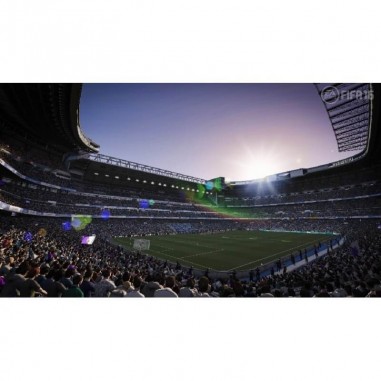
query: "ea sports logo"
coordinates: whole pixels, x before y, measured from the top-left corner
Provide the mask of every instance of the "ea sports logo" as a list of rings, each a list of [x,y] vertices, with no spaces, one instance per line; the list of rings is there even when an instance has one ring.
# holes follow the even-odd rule
[[[323,101],[324,102],[328,104],[332,104],[338,101],[340,97],[340,93],[338,89],[334,86],[328,86],[324,88],[321,93],[321,97]]]

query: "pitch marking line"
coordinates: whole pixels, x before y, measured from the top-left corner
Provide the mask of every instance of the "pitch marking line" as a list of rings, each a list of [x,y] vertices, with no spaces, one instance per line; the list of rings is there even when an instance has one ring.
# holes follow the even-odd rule
[[[205,246],[207,245],[199,244],[198,242],[190,241],[190,242],[178,240],[174,241],[166,239],[160,239],[160,241],[165,241],[171,243],[176,243],[178,242],[183,243],[189,246],[195,246],[200,248],[215,249],[215,247]],[[165,246],[155,245],[159,247],[163,247]],[[174,250],[176,249],[172,249],[170,250]]]
[[[162,251],[152,250],[153,249],[149,250],[155,253],[158,253],[162,255],[167,256],[171,258],[176,259],[176,261],[178,261],[180,260],[191,264],[196,266],[197,269],[201,270],[202,268],[206,268],[206,266],[201,265],[197,263],[190,261],[186,259],[182,259],[178,257],[173,256],[165,253],[160,252]],[[216,270],[210,267],[207,267],[211,270],[217,272],[221,272],[221,270]]]
[[[224,249],[217,249],[209,251],[203,252],[202,252],[181,257],[178,257],[179,260],[182,259],[199,256],[214,253],[224,251]],[[172,248],[168,248],[164,246],[158,245],[155,246],[165,249],[161,251],[162,254],[167,255],[166,252],[169,251],[174,251],[176,250]],[[212,247],[203,246],[201,245],[196,245],[199,247],[212,248]],[[151,249],[150,251],[155,251]]]
[[[214,247],[207,246],[197,243],[199,242],[191,241],[186,241],[178,240],[174,241],[166,239],[160,239],[160,241],[165,241],[171,243],[177,243],[177,242],[185,244],[189,246],[205,247],[206,248],[213,249]],[[159,246],[158,244],[157,246]]]
[[[224,249],[218,249],[210,251],[206,252],[202,252],[197,254],[187,255],[189,256],[180,257],[180,259],[188,258],[193,257],[200,256],[202,255],[214,253],[224,251]]]
[[[213,247],[206,246],[197,244],[196,242],[195,246],[202,248],[215,249],[215,250],[208,251],[195,254],[193,254],[177,258],[183,260],[186,258],[196,257],[198,256],[210,254],[224,251],[224,249],[216,249]],[[161,247],[166,249],[164,250],[163,250],[162,254],[167,255],[164,251],[168,251],[170,250],[174,251],[176,249],[168,249],[163,246],[157,245],[155,246]],[[190,242],[182,241],[179,240],[175,242],[187,243],[185,244],[190,244]],[[165,241],[169,241],[171,244],[173,241],[166,239],[159,239]],[[149,251],[153,251],[152,249]],[[216,271],[218,270],[213,270]]]
[[[169,248],[164,246],[159,245],[155,245],[163,249],[165,250],[162,250],[162,253],[169,251],[174,251],[174,250],[173,248]]]
[[[247,265],[263,261],[265,259],[273,257],[288,251],[292,251],[303,246],[306,246],[311,243],[316,242],[316,238],[315,240],[307,242],[292,248],[285,250],[263,258],[253,261],[247,263],[236,267],[225,271],[229,272],[247,266]]]

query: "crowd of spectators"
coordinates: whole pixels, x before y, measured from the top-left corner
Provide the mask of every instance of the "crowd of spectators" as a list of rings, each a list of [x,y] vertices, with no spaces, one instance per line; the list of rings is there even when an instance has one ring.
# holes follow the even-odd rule
[[[170,200],[160,200],[148,198],[143,199],[135,197],[121,197],[113,195],[102,195],[94,193],[85,195],[77,192],[71,192],[59,190],[45,186],[41,186],[23,181],[17,181],[12,180],[1,185],[0,192],[0,200],[11,205],[30,210],[42,213],[71,214],[85,214],[98,215],[102,209],[109,209],[113,215],[138,216],[161,216],[188,217],[193,215],[217,217],[215,213],[208,210],[203,206],[199,206],[191,202],[174,202]]]
[[[254,184],[249,186],[242,196],[237,195],[229,196],[226,200],[226,206],[265,206],[271,204],[282,205],[286,203],[296,203],[301,204],[312,201],[324,201],[345,198],[354,198],[360,196],[381,194],[381,183],[375,173],[370,170],[358,174],[355,178],[347,173],[343,178],[339,176],[331,177],[322,180],[313,180],[294,184],[286,181],[279,181],[268,184]],[[57,170],[65,171],[62,160],[54,155],[36,150],[24,150],[8,146],[4,148],[0,147],[0,157],[5,160],[22,174],[39,181],[83,192],[101,195],[110,195],[110,187],[101,183],[81,181],[71,178],[69,172],[66,179],[57,174]],[[185,202],[182,192],[173,192],[169,189],[159,192],[157,188],[150,190],[148,188],[142,189],[131,186],[112,184],[112,195],[130,198],[134,200],[141,198],[177,202]]]
[[[5,162],[11,166],[21,174],[32,179],[62,187],[71,188],[71,178],[66,178],[57,174],[57,169],[63,171],[64,169],[60,160],[55,157],[50,156],[46,153],[44,154],[37,151],[30,151],[24,152],[17,150],[13,147],[0,147],[0,156]],[[71,175],[67,174],[68,177]]]
[[[181,192],[114,185],[110,187],[104,184],[62,178],[58,171],[66,172],[60,157],[36,150],[1,146],[0,157],[22,174],[36,180],[78,191],[68,192],[30,183],[12,175],[10,181],[1,181],[0,201],[12,205],[42,213],[99,215],[107,208],[111,215],[130,217],[122,219],[104,218],[94,219],[80,232],[63,229],[64,220],[54,218],[0,217],[0,296],[45,297],[240,297],[352,297],[381,296],[380,221],[373,219],[347,219],[348,216],[381,215],[381,182],[374,180],[379,177],[370,171],[364,171],[359,174],[302,183],[277,182],[268,186],[255,185],[244,195],[232,194],[222,206],[209,209],[185,198]],[[264,276],[258,268],[253,276],[238,279],[234,273],[226,276],[197,275],[195,270],[115,245],[110,237],[119,236],[142,236],[190,233],[199,234],[235,230],[262,230],[335,232],[347,237],[344,245],[290,272],[279,272]],[[94,245],[88,246],[80,244],[80,235],[96,234]],[[235,220],[231,217],[269,218],[249,221]],[[351,242],[358,242],[360,250],[354,254]],[[172,216],[173,220],[149,219]],[[180,217],[191,219],[181,223]],[[367,199],[355,197],[373,195]],[[191,218],[202,218],[199,222]],[[141,219],[131,217],[147,217]]]
[[[381,170],[380,165],[375,164],[374,166],[365,167],[354,171],[343,167],[341,171],[333,173],[326,172],[323,176],[304,176],[291,179],[287,178],[275,181],[258,181],[227,189],[226,196],[229,198],[245,201],[244,199],[261,200],[266,204],[273,198],[282,197],[281,203],[286,202],[285,200],[292,202],[332,198],[349,197],[362,195],[366,192],[370,194],[379,193],[380,175]],[[377,184],[378,188],[374,188]]]
[[[168,200],[144,199],[129,197],[120,197],[113,195],[98,195],[94,193],[87,195],[64,191],[29,183],[22,181],[11,181],[2,185],[0,189],[0,200],[11,205],[41,213],[72,214],[83,214],[98,215],[102,209],[109,209],[114,216],[143,217],[188,217],[221,218],[224,214],[231,217],[260,218],[283,218],[318,217],[322,218],[333,217],[364,216],[370,215],[374,216],[381,215],[381,196],[356,199],[329,201],[314,203],[304,203],[272,206],[240,207],[234,207],[214,206],[210,209],[204,204],[198,205],[195,200],[179,203]]]
[[[155,198],[143,197],[145,198],[116,196],[112,194],[107,195],[103,194],[98,194],[94,191],[90,193],[71,192],[59,190],[22,181],[10,181],[2,186],[0,190],[4,193],[14,196],[22,200],[39,201],[52,201],[63,204],[78,204],[99,206],[126,207],[138,208],[148,202],[149,206],[154,206],[158,209],[164,209],[169,208],[172,210],[197,210],[197,206],[189,202],[175,202],[168,200],[158,200]]]
[[[372,195],[381,194],[381,182],[372,181],[361,184],[350,184],[336,188],[312,189],[291,193],[281,193],[283,194],[269,192],[266,194],[258,195],[254,197],[241,197],[229,198],[226,205],[233,206],[256,206],[273,204],[302,203],[314,201],[324,201],[333,199],[352,198],[359,196]]]
[[[57,157],[49,155],[36,151],[30,151],[24,152],[8,146],[0,146],[0,158],[4,159],[6,163],[10,165],[22,175],[38,182],[43,182],[51,185],[86,193],[91,193],[98,196],[105,195],[110,195],[110,187],[109,185],[83,179],[73,178],[70,172],[67,171],[63,164]],[[118,184],[114,183],[112,186],[112,195],[136,199],[141,198],[152,198],[158,201],[161,200],[181,203],[185,201],[184,192],[175,191],[175,189],[168,188],[164,190],[158,190],[157,187],[149,186],[143,187],[134,185],[134,181],[129,181],[131,182]]]
[[[374,224],[364,223],[351,228],[348,233],[346,244],[327,255],[319,258],[291,272],[276,274],[261,281],[266,284],[266,289],[274,296],[294,296],[298,295],[302,297],[381,297],[381,232]],[[351,245],[355,239],[361,250],[356,253]]]
[[[381,196],[368,198],[348,200],[344,200],[328,201],[311,204],[299,204],[287,205],[269,206],[243,207],[239,208],[235,207],[227,208],[230,214],[244,217],[267,218],[281,217],[286,218],[313,217],[337,217],[360,216],[365,216],[369,215],[376,216],[381,216]]]
[[[1,221],[0,250],[0,296],[5,297],[19,296],[24,297],[44,296],[51,297],[208,297],[343,297],[364,297],[381,296],[381,235],[378,226],[380,221],[349,221],[345,223],[338,221],[259,221],[248,223],[234,221],[194,222],[192,228],[195,233],[224,230],[267,228],[281,230],[299,230],[340,231],[347,235],[347,244],[291,272],[261,277],[249,280],[241,280],[232,275],[228,277],[212,278],[206,272],[204,276],[195,276],[192,268],[188,268],[116,246],[109,242],[111,236],[134,232],[139,235],[150,234],[174,234],[173,226],[152,221],[148,222],[130,221],[94,221],[81,232],[61,230],[61,220],[37,218],[3,217]],[[93,246],[80,245],[79,235],[92,232],[98,234]],[[354,254],[351,245],[354,240],[358,242],[360,251]]]

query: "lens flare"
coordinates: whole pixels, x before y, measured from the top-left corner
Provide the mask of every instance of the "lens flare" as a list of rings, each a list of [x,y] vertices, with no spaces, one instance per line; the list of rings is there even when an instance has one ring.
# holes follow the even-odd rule
[[[139,203],[139,208],[144,209],[145,209],[149,208],[150,204],[149,205],[149,201],[144,199],[145,200],[140,200]]]
[[[214,187],[214,185],[212,181],[207,181],[205,185],[206,189],[209,191],[213,189]]]
[[[262,179],[267,176],[282,172],[283,162],[279,155],[279,145],[275,142],[271,145],[262,145],[256,148],[255,150],[244,143],[242,143],[240,150],[240,155],[236,157],[232,164],[235,165],[238,178],[249,179]]]
[[[62,228],[64,231],[68,231],[71,230],[71,226],[72,228],[70,221],[65,221],[67,222],[62,223]]]
[[[198,192],[196,194],[198,199],[202,199],[206,191],[204,185],[200,184],[197,184],[197,186]]]
[[[101,212],[101,218],[105,220],[109,219],[111,214],[109,210],[107,209],[103,209]]]
[[[76,231],[83,230],[87,225],[91,223],[92,219],[92,217],[91,216],[81,215],[72,215],[71,220],[71,225]]]
[[[27,242],[31,242],[33,238],[33,236],[31,232],[26,232],[24,235],[24,240]]]
[[[214,189],[219,192],[222,190],[222,182],[221,178],[217,178],[216,180],[215,178],[214,185]]]
[[[39,229],[37,234],[41,237],[45,237],[47,234],[47,233],[46,229],[42,228],[40,229]]]

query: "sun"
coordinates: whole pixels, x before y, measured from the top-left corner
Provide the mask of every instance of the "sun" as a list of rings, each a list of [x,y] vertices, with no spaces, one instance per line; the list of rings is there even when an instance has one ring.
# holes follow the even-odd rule
[[[277,173],[279,166],[268,155],[264,156],[254,154],[254,156],[244,164],[245,169],[244,172],[244,176],[248,179],[260,179],[273,174]]]
[[[277,153],[276,147],[270,147],[266,148],[263,146],[256,150],[254,150],[244,145],[240,159],[235,160],[235,163],[238,164],[238,168],[237,174],[240,178],[244,179],[249,180],[261,179],[267,176],[275,174],[281,172],[281,162]]]

